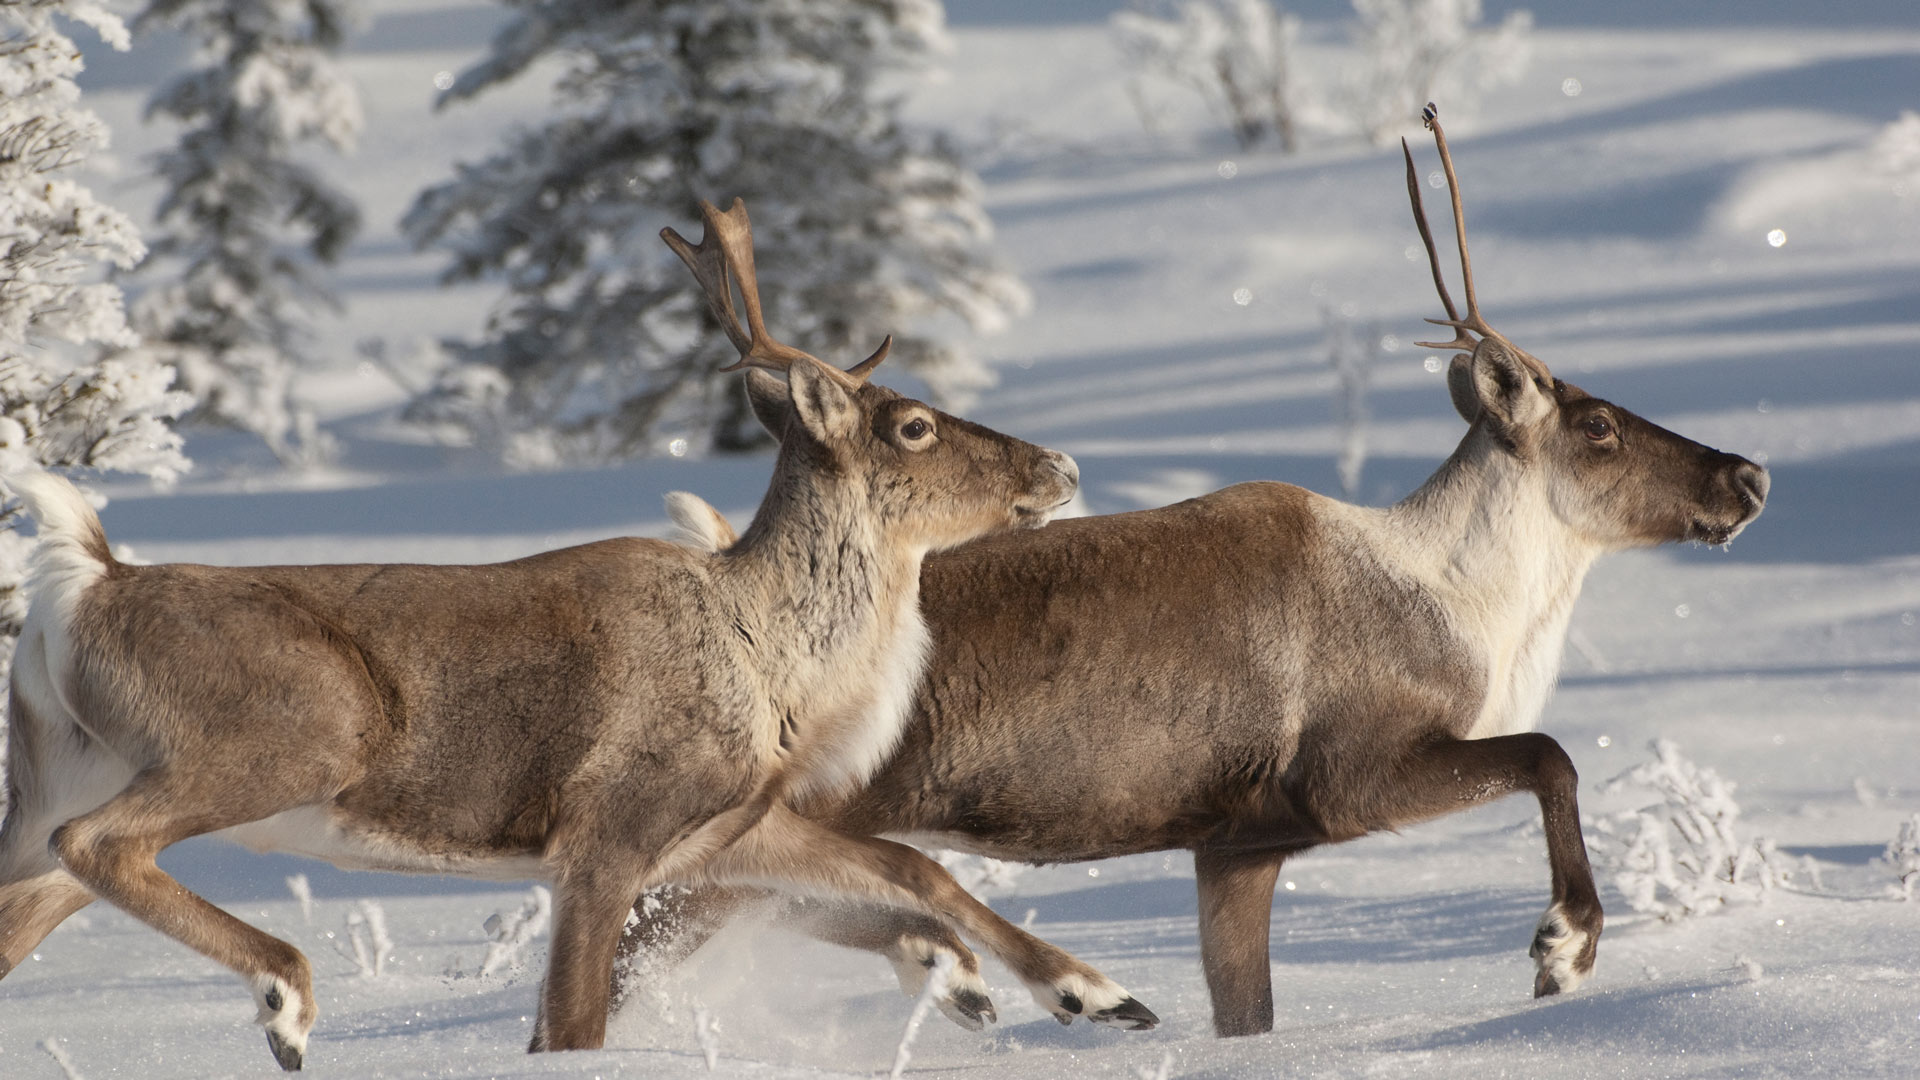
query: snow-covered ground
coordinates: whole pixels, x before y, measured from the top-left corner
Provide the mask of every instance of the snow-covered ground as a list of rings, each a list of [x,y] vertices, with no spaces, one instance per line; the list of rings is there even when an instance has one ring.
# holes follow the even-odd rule
[[[1661,549],[1602,562],[1576,614],[1564,681],[1542,723],[1576,758],[1591,815],[1634,805],[1598,784],[1644,760],[1657,736],[1738,784],[1742,831],[1811,861],[1824,882],[1674,925],[1634,914],[1613,888],[1596,977],[1575,995],[1532,1002],[1526,946],[1547,894],[1543,844],[1524,799],[1310,855],[1288,866],[1273,918],[1277,1030],[1260,1038],[1214,1041],[1197,956],[1190,859],[1179,854],[1029,870],[988,894],[994,906],[1117,977],[1164,1018],[1151,1034],[1056,1026],[989,962],[1001,1025],[975,1035],[932,1018],[913,1046],[912,1070],[974,1076],[1911,1076],[1920,1071],[1920,905],[1885,898],[1892,874],[1874,858],[1920,804],[1920,179],[1885,171],[1871,147],[1903,109],[1920,108],[1920,15],[1902,2],[1680,4],[1541,2],[1528,76],[1448,124],[1472,228],[1479,291],[1491,320],[1573,382],[1705,442],[1767,460],[1775,481],[1767,513],[1727,550]],[[1397,340],[1374,374],[1365,501],[1390,501],[1430,471],[1462,430],[1414,338],[1437,308],[1407,209],[1398,152],[1318,135],[1297,156],[1240,152],[1168,88],[1163,135],[1140,133],[1095,1],[955,3],[955,52],[912,107],[977,146],[1003,248],[1035,291],[1034,313],[991,344],[1003,380],[969,415],[1077,456],[1095,513],[1160,503],[1247,478],[1283,479],[1333,491],[1339,439],[1324,319],[1345,316]],[[494,7],[413,0],[379,5],[348,57],[369,115],[360,155],[338,173],[362,200],[369,226],[340,273],[348,311],[324,337],[342,366],[311,381],[345,456],[329,474],[290,482],[238,438],[195,436],[201,471],[172,495],[112,484],[108,532],[144,558],[212,561],[489,560],[613,533],[662,531],[661,494],[686,487],[743,516],[758,498],[765,460],[657,462],[519,477],[393,435],[389,377],[354,361],[354,341],[470,332],[487,308],[488,289],[440,290],[434,258],[410,253],[392,225],[412,193],[542,106],[537,87],[433,114],[432,77],[470,62],[500,19]],[[745,1076],[871,1075],[888,1070],[910,1009],[881,961],[746,926],[732,930],[621,1016],[601,1053],[525,1057],[543,944],[502,973],[479,976],[487,916],[520,907],[523,888],[362,874],[191,841],[162,859],[190,887],[302,947],[314,961],[321,1011],[307,1067],[340,1077],[700,1075],[695,1010],[716,1019],[720,1073]],[[243,991],[224,970],[99,905],[75,917],[0,985],[0,1076],[261,1077],[274,1071]],[[132,211],[152,204],[138,164],[161,137],[138,123],[143,94],[179,49],[164,42],[95,64],[89,95],[115,128],[119,173],[98,190]],[[357,975],[345,920],[363,899],[383,907],[396,956],[379,979]],[[1309,44],[1333,41],[1340,4],[1303,4]],[[310,924],[284,881],[295,872],[313,881]]]

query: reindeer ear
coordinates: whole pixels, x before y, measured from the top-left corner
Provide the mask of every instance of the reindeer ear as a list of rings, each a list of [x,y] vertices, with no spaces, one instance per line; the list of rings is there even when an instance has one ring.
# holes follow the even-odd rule
[[[747,368],[743,374],[745,388],[752,411],[763,428],[777,441],[784,435],[791,408],[791,397],[786,383],[766,371],[756,368]]]
[[[858,426],[858,412],[843,374],[812,358],[803,356],[792,363],[788,373],[788,389],[794,413],[812,436],[824,445],[843,442],[851,438]]]
[[[1479,414],[1507,429],[1524,427],[1544,417],[1552,407],[1546,395],[1536,383],[1531,368],[1494,338],[1484,338],[1479,342],[1467,364],[1472,396],[1479,406]],[[1460,394],[1455,390],[1456,407],[1465,416],[1468,410],[1460,407]],[[1450,371],[1450,390],[1454,389],[1454,380]]]
[[[1462,353],[1453,355],[1448,368],[1446,379],[1451,401],[1457,412],[1470,426],[1480,417],[1481,407],[1475,390],[1471,369],[1471,356]]]

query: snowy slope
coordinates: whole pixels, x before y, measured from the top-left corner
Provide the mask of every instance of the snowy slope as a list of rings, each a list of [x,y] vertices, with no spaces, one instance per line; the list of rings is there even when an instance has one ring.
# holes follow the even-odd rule
[[[1920,906],[1884,899],[1892,875],[1873,861],[1920,796],[1920,181],[1881,172],[1870,146],[1904,108],[1920,108],[1920,16],[1893,0],[1832,5],[1815,21],[1798,4],[1598,5],[1541,3],[1530,74],[1448,126],[1466,197],[1481,297],[1492,321],[1571,381],[1705,442],[1766,459],[1775,480],[1768,512],[1727,550],[1663,549],[1603,561],[1577,611],[1564,681],[1542,724],[1575,756],[1590,814],[1632,805],[1597,784],[1641,761],[1657,735],[1738,783],[1742,831],[1814,860],[1826,885],[1675,925],[1635,915],[1612,889],[1596,978],[1577,994],[1533,1003],[1525,946],[1547,894],[1543,844],[1522,800],[1317,853],[1289,865],[1274,914],[1277,1031],[1254,1039],[1214,1041],[1198,965],[1190,860],[1179,854],[1027,871],[989,900],[1125,983],[1166,1020],[1152,1034],[1056,1027],[990,962],[1001,1026],[976,1036],[933,1018],[914,1043],[913,1069],[983,1076],[1291,1076],[1910,1076],[1920,1069]],[[1299,155],[1244,154],[1167,90],[1168,131],[1140,133],[1100,22],[1111,3],[959,3],[946,77],[915,87],[914,111],[978,146],[1003,247],[1035,290],[1034,314],[991,343],[1003,380],[969,415],[1076,455],[1094,512],[1160,503],[1247,478],[1285,479],[1331,492],[1339,440],[1324,344],[1326,310],[1410,343],[1437,308],[1407,212],[1399,153],[1318,136]],[[758,498],[766,461],[672,461],[525,477],[393,437],[391,380],[353,362],[353,341],[470,331],[490,300],[486,289],[439,290],[434,260],[407,252],[392,224],[414,191],[541,104],[536,88],[434,115],[431,78],[472,58],[499,19],[493,8],[416,1],[380,7],[348,60],[367,97],[367,136],[345,179],[363,201],[369,226],[341,273],[349,310],[326,337],[342,368],[313,382],[347,454],[331,474],[289,482],[238,440],[199,435],[189,444],[203,471],[171,496],[114,484],[107,529],[143,557],[217,562],[501,558],[596,536],[663,530],[660,494],[686,487],[743,516]],[[909,1010],[883,962],[745,926],[729,932],[621,1017],[603,1053],[524,1057],[542,955],[537,946],[512,974],[477,976],[487,915],[519,906],[520,889],[361,874],[192,841],[165,857],[187,885],[301,946],[315,962],[322,1013],[308,1068],[336,1077],[702,1075],[693,1010],[717,1016],[721,1074],[760,1077],[870,1075],[888,1070]],[[267,1076],[272,1067],[242,991],[227,973],[106,907],[74,918],[0,986],[0,1076],[61,1077],[48,1038],[81,1077]],[[1428,473],[1462,430],[1423,351],[1401,343],[1375,371],[1365,501],[1394,499]],[[121,176],[102,190],[131,210],[152,201],[138,164],[160,136],[138,126],[139,102],[170,55],[165,43],[96,68],[90,92],[116,130]],[[342,951],[347,913],[363,898],[382,904],[398,949],[385,976],[363,979]],[[1309,43],[1334,40],[1339,4],[1303,4]],[[308,925],[283,880],[307,872],[318,900]]]

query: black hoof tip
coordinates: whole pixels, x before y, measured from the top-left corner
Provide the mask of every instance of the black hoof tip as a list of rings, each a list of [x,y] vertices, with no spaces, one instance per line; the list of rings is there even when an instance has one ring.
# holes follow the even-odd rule
[[[270,1049],[276,1061],[283,1070],[288,1072],[301,1071],[303,1064],[303,1055],[301,1050],[286,1042],[273,1031],[266,1032]]]
[[[1158,1016],[1135,998],[1128,997],[1111,1009],[1102,1011],[1090,1018],[1097,1022],[1133,1031],[1151,1030],[1159,1024]]]
[[[955,992],[950,997],[951,1009],[947,1014],[958,1023],[969,1030],[977,1031],[997,1021],[997,1013],[988,996],[975,990],[966,989]]]
[[[1069,993],[1061,993],[1059,1000],[1061,1007],[1071,1014],[1078,1015],[1084,1011],[1084,1006],[1081,1000],[1076,995]]]
[[[1054,1018],[1063,1026],[1070,1026],[1073,1021],[1073,1015],[1065,1013],[1054,1013]]]
[[[1534,998],[1540,998],[1559,994],[1562,988],[1557,981],[1548,973],[1543,971],[1537,975],[1534,988]]]

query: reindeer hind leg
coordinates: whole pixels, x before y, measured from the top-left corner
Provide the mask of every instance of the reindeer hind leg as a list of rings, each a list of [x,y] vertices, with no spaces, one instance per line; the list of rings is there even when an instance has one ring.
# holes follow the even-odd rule
[[[247,983],[257,1006],[255,1021],[264,1026],[271,1051],[283,1069],[297,1071],[303,1063],[308,1037],[317,1015],[309,961],[297,948],[236,918],[188,890],[154,863],[157,853],[183,839],[266,818],[278,812],[325,799],[330,791],[298,791],[297,784],[254,784],[217,770],[190,777],[162,767],[141,772],[122,793],[55,830],[51,845],[62,866],[85,887],[155,929],[235,972]]]
[[[48,845],[57,826],[111,798],[132,779],[133,770],[102,747],[54,706],[58,719],[51,724],[22,698],[17,686],[31,681],[26,669],[38,656],[34,649],[23,647],[16,668],[16,689],[8,701],[6,817],[0,821],[0,979],[22,962],[61,922],[93,901],[95,895],[58,863]]]

